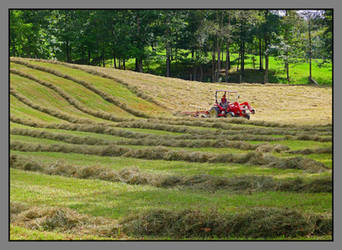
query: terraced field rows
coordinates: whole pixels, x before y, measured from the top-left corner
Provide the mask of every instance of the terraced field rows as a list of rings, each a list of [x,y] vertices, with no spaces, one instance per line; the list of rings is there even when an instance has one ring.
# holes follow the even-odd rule
[[[134,73],[124,79],[115,69],[111,74],[89,67],[18,58],[11,58],[10,161],[11,239],[52,239],[186,239],[309,239],[332,239],[332,128],[328,121],[317,125],[293,125],[264,121],[197,119],[172,116],[172,107],[157,105],[164,99],[143,92],[133,84],[141,75]],[[151,77],[151,85],[158,86],[157,77]]]

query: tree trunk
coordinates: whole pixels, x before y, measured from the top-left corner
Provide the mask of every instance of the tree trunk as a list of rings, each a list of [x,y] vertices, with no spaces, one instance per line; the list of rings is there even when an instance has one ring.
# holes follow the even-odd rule
[[[245,67],[244,63],[245,64],[244,60],[245,56],[245,43],[243,40],[241,43],[241,74],[244,75],[244,68],[245,70],[244,65]]]
[[[126,69],[125,64],[125,57],[123,60],[123,69],[125,70]]]
[[[138,68],[139,72],[143,72],[143,60],[141,56],[139,59],[138,66]]]
[[[238,58],[236,71],[239,71],[240,61],[241,57],[240,50],[239,53]]]
[[[203,82],[201,81],[203,81],[203,68],[201,64],[200,66],[200,77],[199,81]]]
[[[166,77],[170,77],[170,61],[171,63],[170,56],[171,56],[170,53],[170,46],[168,41],[166,44]]]
[[[289,63],[287,62],[285,62],[285,66],[287,77],[288,84],[290,82],[289,71]]]
[[[218,37],[217,42],[217,56],[218,54],[217,66],[216,81],[220,81],[220,77],[219,79],[220,76],[221,62],[221,57],[220,59],[221,54],[220,47],[220,42]]]
[[[269,59],[268,54],[265,54],[265,66],[264,79],[264,83],[268,83],[269,79],[268,78],[269,62]],[[268,42],[265,38],[265,52],[267,49]]]
[[[16,48],[15,39],[11,38],[10,43],[11,48],[12,46],[12,56],[15,57],[16,57]]]
[[[311,33],[311,21],[309,16],[309,79],[311,83],[312,81],[312,61],[311,63],[312,55],[312,48]]]
[[[230,65],[229,58],[229,44],[227,41],[226,45],[227,49],[226,47],[226,58],[225,73],[225,81],[228,82],[228,77]]]
[[[138,39],[138,45],[137,45],[140,51],[141,50],[142,50],[141,46],[140,35],[140,28],[141,20],[139,15],[139,11],[138,9],[136,18],[137,28],[137,32],[136,30]],[[140,57],[136,58],[136,69],[134,69],[138,72],[142,72],[143,71],[142,62],[142,56],[138,56]]]
[[[212,82],[215,82],[216,81],[215,76],[215,55],[216,57],[215,53],[215,49],[213,45],[212,54],[212,80],[211,78]]]
[[[263,63],[262,48],[262,41],[260,37],[259,39],[259,71],[262,71],[263,69]]]
[[[113,56],[114,64],[114,68],[117,68],[116,60],[116,56],[114,54]]]
[[[196,65],[193,69],[193,81],[197,81],[196,80],[197,74],[196,76],[197,72],[197,68]]]
[[[70,62],[70,58],[71,60],[70,56],[69,41],[66,41],[65,43],[66,57],[66,61],[69,62]]]
[[[102,56],[101,54],[102,60],[102,64],[104,68],[105,66],[105,55],[104,46],[104,42],[102,42]]]

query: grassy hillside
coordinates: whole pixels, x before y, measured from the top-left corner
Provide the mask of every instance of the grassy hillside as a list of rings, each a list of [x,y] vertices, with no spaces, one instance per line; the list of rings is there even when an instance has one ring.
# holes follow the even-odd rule
[[[134,240],[178,239],[239,240],[331,240],[332,236],[332,89],[328,87],[273,85],[232,84],[228,85],[193,82],[114,69],[19,58],[11,58],[10,71],[10,240]],[[240,118],[228,119],[204,119],[178,116],[179,112],[209,108],[213,101],[213,90],[223,88],[238,90],[242,100],[248,100],[257,112],[249,121]]]

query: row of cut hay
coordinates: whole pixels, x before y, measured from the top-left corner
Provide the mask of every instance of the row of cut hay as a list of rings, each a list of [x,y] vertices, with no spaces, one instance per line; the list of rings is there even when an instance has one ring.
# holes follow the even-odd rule
[[[206,128],[215,128],[225,130],[227,130],[231,132],[235,130],[236,131],[244,131],[244,133],[249,133],[265,135],[271,134],[276,135],[300,135],[310,133],[317,133],[321,135],[332,135],[332,131],[324,131],[306,130],[302,130],[289,128],[263,127],[259,127],[233,126],[228,122],[223,121],[222,123],[218,118],[218,122],[212,122],[202,121],[198,119],[190,121],[188,120],[181,120],[169,119],[165,119],[148,119],[147,122],[158,123],[165,123],[169,125],[175,125],[194,126]]]
[[[153,209],[140,214],[130,216],[122,221],[123,230],[130,235],[144,236],[143,235],[163,236],[179,238],[190,237],[238,237],[267,238],[283,236],[290,237],[316,235],[324,235],[332,233],[332,218],[328,216],[309,214],[304,214],[297,211],[284,208],[251,208],[248,212],[236,213],[223,213],[213,209],[209,211],[203,211],[191,209],[187,209],[182,211],[174,211],[163,209]]]
[[[313,149],[309,148],[297,150],[293,150],[288,152],[288,153],[295,154],[305,154],[303,155],[312,154],[331,154],[332,152],[332,147],[326,147],[324,148],[317,148]]]
[[[90,119],[74,117],[74,116],[67,114],[63,112],[48,108],[44,107],[45,106],[38,105],[32,102],[28,99],[22,95],[20,94],[12,88],[10,88],[10,94],[16,98],[23,103],[32,108],[39,111],[55,117],[69,122],[74,123],[86,124],[93,123]]]
[[[85,122],[81,124],[50,124],[35,122],[12,116],[11,114],[10,119],[13,122],[33,127],[42,128],[49,128],[70,130],[106,134],[129,138],[143,138],[147,137],[152,139],[177,140],[223,140],[229,143],[229,141],[278,141],[291,139],[292,140],[298,139],[319,141],[323,142],[330,141],[328,137],[310,136],[286,136],[282,138],[260,135],[249,135],[241,134],[233,135],[221,133],[222,131],[217,132],[197,130],[191,134],[175,135],[156,135],[145,133],[137,133],[121,129],[117,129],[113,128],[114,124],[107,124],[95,123]],[[148,124],[145,128],[153,128],[157,129],[171,132],[182,131],[192,131],[187,128],[180,128],[176,126],[168,126],[164,125],[160,126],[159,125],[153,126],[153,124]]]
[[[56,231],[80,235],[86,235],[88,234],[109,237],[117,236],[119,231],[129,235],[140,236],[163,236],[175,238],[182,238],[201,237],[205,238],[216,237],[237,237],[260,238],[267,238],[283,236],[290,237],[320,235],[332,234],[332,217],[318,214],[304,214],[295,210],[275,208],[252,208],[249,212],[233,213],[225,213],[219,212],[215,209],[204,211],[189,209],[178,211],[172,211],[164,209],[152,209],[139,214],[130,215],[123,219],[118,223],[111,219],[80,214],[74,210],[67,208],[29,206],[19,202],[12,201],[10,204],[11,218],[12,224],[35,230]]]
[[[275,152],[277,153],[284,152],[292,154],[302,154],[306,155],[311,154],[331,154],[332,152],[332,147],[314,148],[315,149],[309,148],[308,148],[297,150],[290,150],[288,146],[279,144],[275,144],[263,143],[262,144],[258,144],[255,150],[258,152],[265,152],[263,153]]]
[[[203,152],[194,152],[170,150],[164,147],[155,147],[140,149],[127,148],[114,145],[102,146],[95,146],[60,144],[47,145],[43,144],[24,143],[19,141],[14,141],[10,143],[10,149],[15,150],[29,152],[51,152],[74,153],[86,154],[104,156],[109,156],[137,158],[151,160],[183,161],[190,162],[226,163],[235,163],[257,165],[262,165],[268,167],[284,169],[299,169],[314,173],[320,172],[329,170],[323,163],[314,160],[301,157],[285,158],[278,158],[270,154],[266,154],[259,152],[249,152],[245,154],[233,154],[229,153],[223,154],[218,154]]]
[[[326,192],[332,192],[332,178],[328,177],[311,180],[306,182],[301,178],[282,180],[277,180],[271,177],[263,176],[253,176],[249,175],[243,176],[236,176],[231,178],[206,175],[180,176],[178,175],[162,175],[143,172],[137,167],[124,168],[120,170],[113,170],[109,168],[97,166],[85,166],[87,167],[69,165],[58,161],[52,164],[43,164],[26,157],[19,156],[14,154],[10,156],[10,167],[23,170],[40,172],[45,174],[65,176],[69,177],[87,179],[97,179],[114,182],[123,182],[129,184],[146,184],[158,187],[168,188],[169,187],[187,187],[196,190],[202,190],[212,192],[223,189],[235,192],[246,192],[275,191],[298,192],[309,192],[313,193]]]
[[[24,65],[24,66],[45,72],[52,74],[65,79],[73,81],[92,91],[103,98],[105,100],[109,102],[134,115],[138,117],[142,117],[146,118],[150,117],[150,116],[140,111],[131,108],[124,103],[123,103],[113,96],[106,93],[98,89],[92,85],[92,84],[82,80],[77,79],[69,75],[61,73],[61,72],[47,68],[42,66],[30,64],[29,62],[19,59],[15,58],[11,58],[11,61],[15,63]]]
[[[210,130],[204,130],[191,128],[184,126],[169,125],[162,123],[148,122],[140,120],[139,121],[135,121],[125,122],[121,122],[112,126],[127,128],[138,128],[147,129],[160,130],[172,132],[186,133],[208,139],[221,137],[226,139],[235,140],[249,140],[266,141],[289,140],[310,140],[314,141],[327,142],[333,139],[330,137],[325,137],[309,134],[300,134],[296,136],[286,135],[282,138],[274,137],[268,137],[260,131],[261,135],[258,135],[258,131],[255,131],[250,134],[244,130],[242,130],[243,132],[234,130],[228,131],[220,129],[214,131]],[[272,134],[267,132],[267,135]]]
[[[15,128],[10,130],[10,134],[17,135],[28,136],[38,138],[42,138],[61,141],[74,144],[99,145],[134,145],[157,146],[176,147],[199,148],[203,147],[226,148],[235,148],[243,150],[255,150],[258,152],[270,153],[268,152],[287,152],[293,154],[315,154],[332,153],[332,148],[327,147],[327,148],[306,149],[289,151],[289,147],[281,144],[270,144],[266,143],[260,144],[251,144],[246,142],[240,141],[214,140],[179,140],[159,138],[160,139],[152,138],[129,139],[114,141],[90,137],[79,136],[45,131],[20,128]]]
[[[21,76],[36,82],[39,84],[51,89],[57,93],[66,100],[66,101],[77,109],[85,113],[89,114],[93,116],[107,120],[116,122],[121,121],[129,121],[134,119],[135,118],[130,119],[117,117],[112,114],[101,111],[95,111],[90,109],[86,107],[74,98],[72,97],[60,88],[51,83],[39,79],[29,74],[14,69],[10,69],[10,72],[17,75]]]
[[[138,128],[160,130],[171,132],[189,133],[192,135],[181,135],[176,138],[183,139],[211,139],[224,138],[227,140],[241,141],[246,140],[267,141],[292,140],[310,140],[324,142],[331,141],[331,137],[323,137],[310,135],[290,136],[289,135],[282,138],[278,138],[261,135],[256,135],[242,134],[238,132],[234,131],[236,135],[233,135],[229,132],[220,130],[214,131],[205,131],[197,129],[193,129],[186,127],[182,127],[163,124],[149,123],[142,121],[133,121],[129,122],[122,122],[116,125],[112,124],[106,124],[110,126],[129,128]],[[91,124],[92,122],[96,126],[107,127],[105,123],[97,124],[92,121],[88,119],[74,117],[59,111],[40,106],[33,103],[23,96],[18,93],[13,89],[11,87],[10,93],[22,102],[31,107],[35,109],[53,116],[67,121],[73,123]]]
[[[145,138],[145,137],[157,139],[177,139],[181,140],[192,139],[190,140],[215,139],[220,138],[220,134],[214,134],[210,132],[203,134],[203,131],[198,131],[202,133],[195,134],[171,135],[156,135],[145,133],[140,133],[128,131],[123,129],[113,128],[113,125],[107,126],[104,124],[85,123],[75,124],[50,124],[35,122],[12,116],[11,114],[10,119],[13,122],[33,127],[46,128],[63,129],[76,131],[91,132],[105,134],[114,135],[129,138]],[[265,136],[243,135],[234,135],[232,136],[224,135],[224,140],[229,140],[240,141],[245,140],[268,141],[274,141],[285,140],[285,138],[277,138]]]
[[[332,129],[332,124],[320,125],[304,125],[298,126],[291,124],[286,124],[274,122],[264,121],[259,121],[247,120],[244,118],[224,119],[220,119],[214,118],[216,119],[208,118],[204,118],[199,120],[209,123],[221,123],[225,124],[227,123],[251,125],[263,127],[283,128],[287,128],[292,130],[309,131],[326,132],[330,132]],[[186,117],[170,117],[158,118],[165,121],[181,121],[179,122],[188,121],[192,122],[197,120],[198,122],[199,118],[195,118],[184,116]]]
[[[58,64],[69,67],[75,69],[81,70],[91,74],[94,75],[113,80],[116,82],[121,84],[137,96],[149,102],[151,102],[157,105],[166,109],[168,109],[168,107],[162,103],[156,100],[152,97],[141,91],[136,87],[132,85],[128,82],[101,72],[87,68],[81,67],[79,65],[62,62],[54,60],[34,59],[28,59],[30,60],[40,62],[50,63],[54,64]]]
[[[180,136],[162,135],[157,135],[145,133],[138,132],[134,132],[127,130],[122,129],[114,128],[110,126],[105,126],[105,124],[100,124],[88,123],[82,124],[78,123],[58,124],[38,122],[20,118],[11,114],[10,119],[11,122],[19,124],[36,128],[59,129],[74,131],[90,132],[92,133],[105,134],[122,137],[127,138],[135,138],[137,139],[142,138],[161,139],[159,138],[172,139],[176,139]],[[181,135],[181,139],[192,139],[191,135]]]
[[[88,137],[65,134],[46,131],[21,128],[14,128],[10,130],[10,134],[17,135],[29,136],[38,138],[42,138],[56,140],[74,144],[101,145],[135,145],[158,146],[180,147],[197,148],[205,147],[226,148],[235,148],[245,150],[252,150],[256,149],[261,145],[250,144],[246,142],[238,141],[216,140],[178,140],[163,138],[147,138],[127,139],[115,141],[96,138],[92,137]],[[279,152],[290,149],[288,147],[280,145],[274,145],[266,144],[273,148],[269,151]]]
[[[28,206],[27,204],[19,202],[11,201],[10,204],[10,220],[11,224],[24,227],[29,229],[43,231],[56,231],[66,233],[70,233],[78,235],[93,235],[105,237],[114,237],[118,232],[119,225],[118,225],[117,221],[102,217],[95,217],[78,213],[74,210],[67,208],[63,208],[40,206],[42,207],[34,206]]]

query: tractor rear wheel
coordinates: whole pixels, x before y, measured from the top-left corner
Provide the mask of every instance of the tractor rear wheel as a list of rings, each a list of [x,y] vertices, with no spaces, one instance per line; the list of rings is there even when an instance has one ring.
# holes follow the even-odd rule
[[[218,117],[218,113],[219,113],[217,108],[216,107],[212,107],[209,112],[209,117],[212,118],[217,118]]]
[[[230,118],[234,117],[234,113],[232,112],[228,112],[226,115],[226,117]]]

